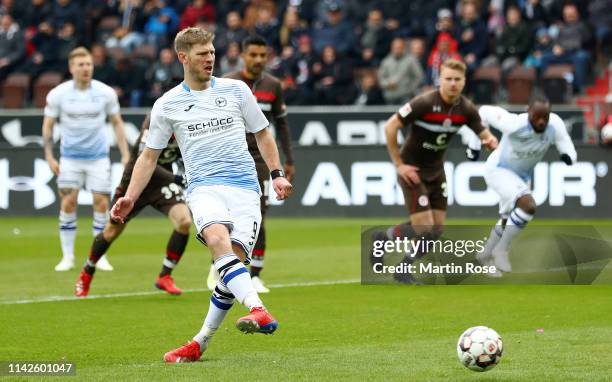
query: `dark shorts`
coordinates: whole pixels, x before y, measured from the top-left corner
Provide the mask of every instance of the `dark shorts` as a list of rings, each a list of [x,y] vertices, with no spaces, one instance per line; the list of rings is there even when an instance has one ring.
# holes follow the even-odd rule
[[[268,200],[270,188],[272,185],[270,179],[270,172],[266,164],[262,161],[263,162],[256,162],[256,169],[260,188],[262,193],[260,201],[260,206],[262,217],[262,219],[267,210],[268,206]]]
[[[135,202],[132,210],[125,219],[126,222],[140,213],[146,206],[150,206],[167,216],[171,208],[178,204],[185,203],[183,189],[178,185],[174,183],[174,177],[157,176],[154,174],[149,183],[145,188],[140,196]],[[127,185],[120,184],[116,189],[111,205],[114,205],[118,198],[124,196]],[[114,223],[111,219],[111,223]]]
[[[442,210],[447,210],[447,188],[445,175],[442,171],[441,174],[433,178],[427,179],[423,179],[418,185],[412,186],[408,185],[401,177],[398,177],[398,182],[403,192],[405,204],[411,214],[426,211],[431,209]]]

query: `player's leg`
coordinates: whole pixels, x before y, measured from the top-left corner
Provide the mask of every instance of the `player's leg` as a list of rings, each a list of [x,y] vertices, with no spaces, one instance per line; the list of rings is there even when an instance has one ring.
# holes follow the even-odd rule
[[[511,211],[499,242],[492,252],[496,267],[503,272],[511,272],[511,264],[509,260],[509,254],[512,240],[520,233],[533,218],[536,210],[536,204],[534,199],[530,193],[518,197],[515,208]]]
[[[93,197],[93,223],[92,232],[94,237],[97,237],[104,228],[109,218],[108,214],[111,189],[111,165],[109,157],[88,162],[85,169],[86,175],[86,185],[88,189],[92,191]],[[97,269],[108,271],[112,271],[113,269],[106,256],[102,256],[96,264]]]
[[[55,271],[66,271],[74,268],[75,255],[74,254],[74,246],[77,230],[77,209],[78,189],[70,188],[60,188],[59,193],[61,200],[59,219],[59,226],[60,240],[62,252],[62,260],[55,267]]]
[[[109,207],[109,195],[105,193],[101,193],[93,192],[93,218],[92,233],[95,238],[99,236],[103,231],[109,219],[108,211]],[[108,261],[106,255],[102,255],[96,263],[97,268],[104,271],[113,271],[113,266]]]
[[[103,231],[94,237],[90,250],[89,256],[77,280],[75,287],[75,295],[78,297],[85,297],[88,295],[90,287],[96,268],[97,264],[106,252],[112,243],[123,231],[127,223],[122,224],[111,221],[107,221]]]
[[[155,286],[159,289],[164,290],[171,294],[176,295],[181,294],[181,290],[174,284],[171,274],[181,259],[187,245],[191,223],[191,215],[187,206],[183,203],[176,203],[168,210],[167,214],[173,225],[174,229],[168,241],[166,249],[166,255],[162,265],[162,268],[156,281]]]

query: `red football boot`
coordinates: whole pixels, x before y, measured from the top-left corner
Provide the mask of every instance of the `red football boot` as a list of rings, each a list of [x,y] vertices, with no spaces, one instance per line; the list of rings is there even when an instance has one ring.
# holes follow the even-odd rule
[[[164,357],[164,361],[168,363],[182,363],[193,362],[198,361],[202,354],[198,341],[193,340],[192,341],[176,349],[169,352],[165,353]]]
[[[157,281],[156,279],[155,287],[161,290],[163,290],[172,295],[180,295],[182,292],[182,290],[176,286],[170,274],[164,276],[160,277],[158,276]]]
[[[236,323],[237,328],[244,333],[256,333],[271,334],[278,328],[278,322],[262,307],[256,307],[250,310],[250,314],[239,319]]]
[[[75,286],[75,296],[80,297],[87,297],[89,292],[90,286],[90,284],[94,276],[89,274],[84,271],[83,270],[80,274]]]

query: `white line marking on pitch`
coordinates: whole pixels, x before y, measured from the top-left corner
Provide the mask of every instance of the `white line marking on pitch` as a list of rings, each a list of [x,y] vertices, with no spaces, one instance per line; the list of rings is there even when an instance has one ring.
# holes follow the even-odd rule
[[[96,295],[92,295],[85,298],[81,298],[73,296],[48,296],[36,298],[10,301],[4,301],[0,302],[0,305],[9,305],[28,304],[48,302],[57,302],[81,300],[103,299],[114,298],[128,297],[145,296],[161,294],[166,294],[162,291],[145,291],[141,292],[134,292],[116,293]],[[347,280],[341,280],[319,281],[295,283],[273,284],[267,285],[271,288],[277,289],[282,288],[319,286],[345,284],[351,284],[358,283],[360,279],[351,279]],[[183,289],[183,293],[209,292],[208,288],[196,288],[194,289]]]

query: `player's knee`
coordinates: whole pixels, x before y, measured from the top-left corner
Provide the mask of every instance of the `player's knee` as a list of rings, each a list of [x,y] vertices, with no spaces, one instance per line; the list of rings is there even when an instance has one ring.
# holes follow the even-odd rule
[[[534,215],[536,211],[536,205],[535,200],[531,197],[523,197],[518,201],[517,206],[523,210],[525,212],[531,215]]]
[[[227,246],[230,247],[229,242],[229,234],[224,226],[218,224],[214,224],[203,231],[203,235],[205,240],[210,249],[215,249]]]
[[[175,225],[175,229],[179,232],[184,234],[188,234],[192,223],[192,221],[189,215],[183,215],[185,216],[181,216],[176,220]]]

